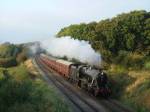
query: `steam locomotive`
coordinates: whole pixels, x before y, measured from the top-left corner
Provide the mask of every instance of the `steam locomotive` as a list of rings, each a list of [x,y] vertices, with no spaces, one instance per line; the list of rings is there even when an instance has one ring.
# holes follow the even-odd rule
[[[44,55],[46,54],[41,54],[40,57],[43,63],[44,63],[52,69],[69,80],[72,84],[76,85],[81,88],[87,91],[91,94],[95,96],[99,96],[99,95],[104,97],[108,97],[110,95],[111,91],[109,87],[108,86],[108,79],[106,73],[105,73],[100,69],[98,69],[94,67],[87,65],[82,64],[78,64],[71,62],[60,59],[55,58],[50,56]]]

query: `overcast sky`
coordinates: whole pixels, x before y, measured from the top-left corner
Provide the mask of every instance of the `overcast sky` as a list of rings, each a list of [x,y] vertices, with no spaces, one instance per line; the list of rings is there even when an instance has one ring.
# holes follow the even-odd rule
[[[17,43],[32,41],[41,40],[49,38],[54,35],[62,28],[71,24],[81,23],[84,22],[99,21],[103,19],[110,18],[124,12],[129,12],[135,10],[143,10],[150,11],[150,0],[0,0],[0,43],[3,42],[7,41]]]

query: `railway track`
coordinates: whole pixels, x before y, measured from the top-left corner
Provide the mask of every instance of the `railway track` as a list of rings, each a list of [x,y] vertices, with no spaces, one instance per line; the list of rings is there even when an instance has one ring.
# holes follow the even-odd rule
[[[55,75],[50,74],[51,72],[48,68],[48,67],[44,65],[39,58],[36,58],[36,61],[40,69],[46,74],[48,74],[47,76],[54,85],[66,96],[67,96],[68,99],[74,104],[76,108],[82,112],[109,112],[102,108],[100,109],[98,109],[93,106],[91,106],[91,104],[87,102],[80,96],[75,93],[77,92],[72,91],[68,86],[62,83],[59,79],[54,76]]]
[[[131,112],[131,111],[114,100],[111,99],[97,100],[97,98],[93,97],[89,97],[89,95],[84,94],[82,90],[76,88],[71,85],[61,77],[49,68],[46,64],[41,61],[40,57],[36,56],[35,58],[35,62],[38,66],[38,68],[42,70],[44,74],[47,79],[47,81],[51,82],[58,90],[62,92],[62,94],[71,102],[73,106],[74,105],[76,112],[78,109],[78,112]]]

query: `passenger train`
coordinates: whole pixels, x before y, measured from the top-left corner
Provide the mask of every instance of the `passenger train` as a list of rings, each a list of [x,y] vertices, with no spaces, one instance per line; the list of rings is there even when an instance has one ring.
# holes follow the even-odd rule
[[[108,97],[110,95],[111,91],[109,87],[108,86],[108,78],[106,74],[107,73],[104,73],[102,69],[100,69],[93,67],[89,65],[83,64],[77,64],[73,62],[70,62],[65,60],[54,58],[54,57],[43,54],[40,54],[40,57],[43,63],[44,63],[49,67],[67,79],[74,85],[76,85],[81,88],[87,91],[91,94],[95,96],[99,96]]]

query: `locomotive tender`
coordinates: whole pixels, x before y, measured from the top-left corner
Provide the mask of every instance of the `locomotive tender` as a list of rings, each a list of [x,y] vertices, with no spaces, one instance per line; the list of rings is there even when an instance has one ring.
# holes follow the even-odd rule
[[[52,69],[69,80],[72,83],[83,89],[88,91],[88,92],[93,94],[94,96],[98,96],[98,95],[106,97],[109,95],[110,95],[110,90],[108,86],[107,87],[108,82],[107,80],[107,76],[103,71],[96,68],[92,67],[88,65],[78,64],[71,62],[60,59],[57,59],[53,57],[45,55],[46,54],[40,54],[40,57],[43,63],[44,63]]]

